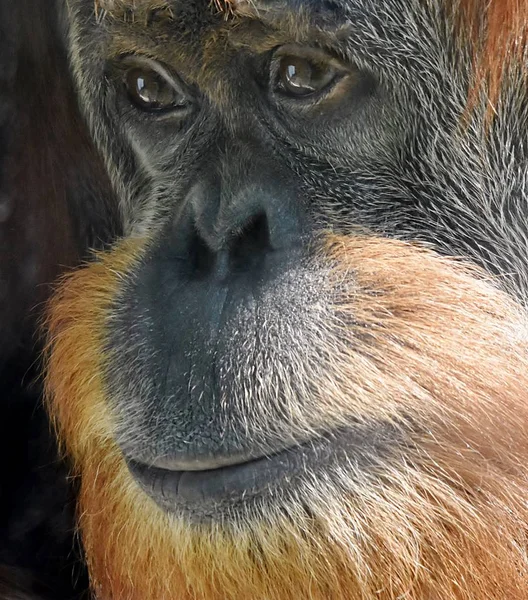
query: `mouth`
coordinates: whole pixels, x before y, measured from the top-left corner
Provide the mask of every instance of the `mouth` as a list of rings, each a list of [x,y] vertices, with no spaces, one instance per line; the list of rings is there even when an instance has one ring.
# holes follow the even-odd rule
[[[193,464],[192,470],[180,470],[150,465],[134,459],[126,459],[129,470],[144,492],[166,512],[182,515],[193,521],[203,521],[216,520],[227,510],[232,515],[237,513],[241,508],[267,496],[285,494],[297,487],[301,479],[317,465],[329,463],[333,457],[337,456],[334,436],[325,436],[268,455],[215,468],[207,468],[201,469],[198,463]],[[210,465],[210,461],[204,461],[204,465]]]
[[[305,478],[320,477],[323,472],[327,478],[333,471],[338,472],[343,465],[361,470],[368,469],[392,448],[396,438],[403,434],[394,424],[382,423],[373,423],[365,425],[358,424],[331,432],[265,456],[211,468],[211,460],[203,461],[204,468],[200,468],[200,462],[195,462],[186,470],[157,466],[126,457],[128,469],[143,491],[165,511],[185,516],[197,521],[215,520],[224,512],[218,508],[224,508],[234,515],[240,507],[260,499],[284,497],[296,490]]]
[[[284,484],[301,473],[310,444],[303,444],[294,448],[289,448],[272,455],[216,468],[200,469],[198,464],[193,470],[176,470],[149,465],[132,459],[126,461],[131,473],[146,493],[165,509],[186,508],[227,503],[234,504],[246,498],[258,496],[280,482]]]

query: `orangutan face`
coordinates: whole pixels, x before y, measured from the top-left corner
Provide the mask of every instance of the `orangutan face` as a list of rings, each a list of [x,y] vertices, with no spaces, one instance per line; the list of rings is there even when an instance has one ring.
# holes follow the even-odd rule
[[[452,8],[425,0],[240,1],[222,9],[205,0],[114,2],[71,1],[66,11],[72,67],[79,98],[118,194],[125,238],[66,283],[54,303],[49,385],[53,412],[82,480],[81,525],[95,589],[101,600],[178,598],[284,600],[292,598],[486,600],[506,585],[513,600],[526,588],[518,535],[525,523],[521,461],[525,449],[524,314],[513,303],[525,293],[523,192],[526,175],[526,146],[520,137],[528,106],[513,62],[505,72],[498,113],[492,120],[472,87],[475,63],[468,37],[453,37],[462,17]],[[494,274],[514,273],[502,292],[479,272],[440,255],[458,255]],[[498,536],[497,523],[511,536]]]

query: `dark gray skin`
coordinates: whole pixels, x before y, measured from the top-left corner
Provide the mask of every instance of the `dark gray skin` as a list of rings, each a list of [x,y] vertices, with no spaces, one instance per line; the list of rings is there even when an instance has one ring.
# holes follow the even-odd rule
[[[306,461],[336,460],[345,443],[365,443],[341,434],[318,414],[301,422],[285,410],[294,396],[301,404],[308,373],[317,370],[317,309],[322,287],[314,268],[318,237],[325,229],[347,234],[359,230],[393,238],[424,242],[442,254],[464,256],[501,277],[507,290],[524,302],[528,273],[525,260],[528,98],[514,71],[507,74],[501,106],[490,126],[478,101],[469,121],[464,121],[472,69],[468,43],[455,47],[449,18],[434,0],[339,0],[323,3],[306,0],[255,0],[258,15],[242,19],[236,29],[205,0],[172,0],[169,11],[94,11],[93,0],[70,0],[63,12],[79,99],[119,197],[123,229],[127,236],[147,236],[148,252],[123,286],[108,324],[107,348],[112,357],[105,379],[107,392],[118,420],[118,441],[137,479],[162,506],[200,518],[217,514],[219,504],[231,504],[281,479],[294,483],[300,444],[309,444]],[[322,79],[334,68],[336,77],[312,94],[297,95],[286,89],[279,68],[294,59],[323,65]],[[138,106],[130,81],[154,70],[173,91],[173,105],[162,112]],[[393,429],[383,426],[358,434],[377,456],[394,443]],[[274,383],[277,371],[289,380],[287,393]]]

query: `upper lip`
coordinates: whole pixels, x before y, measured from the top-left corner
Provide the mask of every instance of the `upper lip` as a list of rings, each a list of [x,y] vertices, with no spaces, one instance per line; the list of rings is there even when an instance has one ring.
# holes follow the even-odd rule
[[[162,457],[147,461],[140,459],[129,459],[138,464],[143,464],[145,467],[177,472],[210,471],[247,463],[263,457],[259,455],[250,455],[244,456],[242,455],[232,454],[224,456],[190,457]]]

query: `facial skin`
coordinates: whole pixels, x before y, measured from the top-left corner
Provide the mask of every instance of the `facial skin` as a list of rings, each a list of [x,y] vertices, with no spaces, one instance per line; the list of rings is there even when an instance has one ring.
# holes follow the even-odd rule
[[[125,240],[63,285],[51,311],[49,387],[52,413],[83,482],[80,499],[81,525],[97,598],[255,598],[343,598],[488,599],[508,588],[508,599],[526,597],[526,566],[519,532],[525,524],[525,389],[525,316],[520,306],[526,294],[524,194],[528,171],[523,129],[528,107],[514,63],[505,71],[498,112],[491,121],[479,98],[468,109],[474,65],[468,38],[453,39],[457,21],[454,10],[435,1],[355,0],[321,3],[265,0],[219,7],[202,0],[127,3],[72,0],[62,9],[78,96],[119,198]],[[482,272],[439,257],[458,255],[501,279],[487,283]],[[497,537],[493,523],[501,522],[506,535]]]

